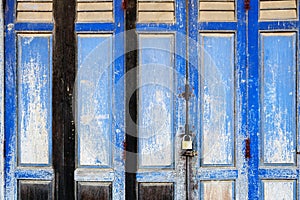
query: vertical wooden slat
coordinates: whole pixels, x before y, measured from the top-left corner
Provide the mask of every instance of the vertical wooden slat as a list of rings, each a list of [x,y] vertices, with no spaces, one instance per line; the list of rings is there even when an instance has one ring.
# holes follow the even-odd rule
[[[53,162],[55,173],[55,185],[54,189],[55,195],[54,199],[75,199],[74,186],[75,154],[75,130],[72,106],[73,97],[73,88],[75,80],[75,65],[76,39],[74,33],[75,9],[76,4],[75,0],[61,1],[63,0],[54,0],[55,33],[53,58],[53,103],[52,101],[53,117],[52,123],[53,131]]]

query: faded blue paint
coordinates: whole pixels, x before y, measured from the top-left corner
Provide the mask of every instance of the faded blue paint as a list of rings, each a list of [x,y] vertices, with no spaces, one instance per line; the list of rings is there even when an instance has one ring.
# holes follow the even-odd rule
[[[261,118],[262,152],[261,165],[271,165],[286,164],[295,165],[296,159],[296,87],[296,33],[263,33],[260,35],[261,69]]]
[[[3,7],[3,3],[1,0],[0,5],[0,199],[4,199],[4,186],[5,182],[4,175],[4,127],[4,20]]]
[[[200,145],[202,149],[200,155],[202,160],[200,165],[205,166],[213,165],[216,166],[234,166],[234,138],[235,134],[234,130],[235,116],[234,102],[235,96],[235,80],[234,76],[235,48],[234,42],[235,38],[235,34],[219,33],[200,33],[200,50],[199,54],[200,74],[202,80],[201,91],[202,104],[201,113],[201,141]]]
[[[124,57],[125,53],[124,42],[124,13],[121,0],[116,0],[113,5],[114,7],[114,23],[96,23],[92,22],[84,23],[75,23],[75,30],[78,36],[78,49],[77,86],[80,86],[76,92],[84,99],[79,99],[77,110],[77,121],[76,125],[78,130],[77,139],[80,148],[90,149],[93,153],[84,158],[89,166],[78,165],[75,171],[74,181],[99,182],[112,182],[112,199],[125,199],[125,162],[124,158],[125,122],[125,66]],[[87,117],[85,121],[81,121],[80,117],[84,114],[93,115],[92,118]],[[90,118],[94,128],[83,124],[82,122],[88,122]],[[88,134],[89,138],[83,142],[79,137]],[[77,147],[77,154],[80,155],[80,149]],[[82,160],[83,158],[79,156],[78,159]],[[85,155],[89,152],[85,150]],[[82,85],[83,83],[87,86]]]
[[[17,72],[18,88],[18,156],[18,164],[22,166],[48,166],[52,165],[52,127],[52,95],[52,42],[52,36],[49,34],[45,35],[33,34],[18,34],[18,68]]]
[[[198,184],[201,184],[201,180],[210,181],[222,181],[231,180],[234,182],[232,192],[232,198],[237,199],[248,199],[248,190],[247,185],[249,185],[247,177],[248,170],[247,165],[247,161],[244,155],[245,142],[244,141],[247,136],[247,109],[247,88],[247,66],[246,37],[246,13],[244,9],[244,0],[236,0],[236,15],[237,21],[231,22],[198,22],[198,16],[199,12],[198,1],[194,0],[192,4],[190,18],[190,37],[199,44],[198,50],[190,49],[190,58],[191,66],[190,83],[195,86],[195,93],[197,96],[197,102],[192,104],[191,116],[196,125],[197,141],[198,145],[197,148],[200,153],[198,157],[198,163],[194,169],[194,176]],[[220,133],[230,138],[228,145],[223,150],[218,157],[223,158],[221,166],[217,164],[215,158],[210,158],[212,164],[203,166],[203,152],[202,148],[204,142],[201,136],[204,125],[203,116],[208,116],[209,112],[205,113],[204,108],[207,103],[203,97],[203,93],[209,94],[207,89],[203,90],[209,79],[211,79],[208,86],[217,88],[215,93],[221,96],[219,91],[224,91],[224,99],[229,102],[228,107],[219,107],[229,114],[225,119],[226,124],[221,128]],[[203,187],[200,187],[195,194],[195,199],[202,199],[205,191]],[[217,137],[208,137],[207,140],[216,140],[216,143],[226,144],[227,142]],[[212,195],[216,198],[228,198],[224,195],[217,192]],[[228,166],[228,162],[232,167],[226,168],[222,167],[224,164]],[[217,128],[213,128],[208,134],[212,134]],[[212,110],[220,105],[216,104],[215,106],[211,106]],[[217,121],[215,117],[211,119],[219,123],[223,120]],[[224,113],[217,112],[218,115],[228,115]],[[202,68],[209,70],[210,73],[206,73]],[[223,80],[222,77],[225,79],[224,84],[219,84]],[[212,98],[215,102],[220,101],[216,98]],[[228,77],[232,81],[225,82]],[[209,45],[204,45],[207,40]],[[230,126],[227,122],[233,123]],[[206,41],[202,38],[206,36]],[[195,46],[191,41],[191,46]],[[227,156],[231,153],[231,157]],[[211,120],[206,122],[208,124]]]
[[[138,72],[139,96],[139,115],[138,130],[139,138],[138,142],[139,156],[139,166],[142,168],[148,167],[155,168],[160,168],[165,167],[169,168],[174,166],[174,142],[173,135],[174,131],[173,120],[173,106],[175,74],[174,67],[174,35],[154,34],[139,34],[139,68]]]
[[[112,167],[112,153],[112,80],[112,34],[78,34],[78,59],[77,82],[77,87],[78,87],[76,99],[77,99],[77,132],[78,136],[77,138],[78,144],[77,151],[78,165],[81,167],[88,166],[101,167]]]
[[[262,188],[262,192],[263,196],[262,199],[266,200],[283,199],[296,200],[297,198],[297,185],[296,180],[286,180],[282,181],[274,180],[263,180],[262,183],[263,187]]]
[[[299,171],[296,169],[300,162],[296,163],[296,145],[296,119],[300,117],[295,108],[299,107],[296,102],[299,97],[297,97],[296,85],[298,81],[296,79],[296,74],[299,70],[297,58],[299,46],[299,20],[263,21],[258,21],[259,1],[255,0],[250,2],[250,9],[248,13],[248,55],[248,90],[247,121],[251,144],[251,157],[249,161],[249,173],[248,177],[249,183],[248,199],[264,199],[264,184],[265,180],[271,179],[276,182],[283,183],[290,179],[298,180],[295,184],[299,185]],[[280,198],[282,194],[276,192],[283,191],[281,187],[276,187],[281,189],[275,192],[276,198]],[[293,199],[300,195],[294,189]],[[271,152],[272,150],[276,151],[276,155]],[[277,145],[280,149],[273,149]],[[285,118],[279,120],[278,117]]]

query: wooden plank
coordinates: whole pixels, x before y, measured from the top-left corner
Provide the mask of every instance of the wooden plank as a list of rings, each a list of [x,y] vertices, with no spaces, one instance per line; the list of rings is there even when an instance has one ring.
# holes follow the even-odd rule
[[[80,200],[112,200],[112,183],[110,182],[78,182],[77,185],[77,199]]]
[[[200,2],[200,10],[218,10],[220,11],[223,10],[221,11],[225,10],[223,11],[230,10],[235,10],[235,7],[234,2]]]
[[[138,21],[141,22],[161,22],[170,23],[174,22],[175,19],[174,12],[139,12],[138,15]]]
[[[77,15],[77,21],[80,22],[110,22],[114,21],[113,16],[113,12],[78,12]]]
[[[292,8],[296,9],[296,2],[294,1],[267,1],[263,2],[265,1],[260,1],[260,9],[285,9]]]
[[[53,2],[53,0],[17,0],[17,2],[30,2],[34,3],[41,2]]]
[[[138,190],[138,199],[141,200],[154,200],[152,199],[159,200],[173,200],[174,198],[174,184],[172,183],[139,183]]]
[[[235,19],[235,12],[233,11],[203,11],[199,13],[199,21],[234,21]]]
[[[18,186],[18,199],[27,200],[48,200],[52,199],[53,196],[52,191],[52,185],[51,181],[34,181],[20,180]]]
[[[111,0],[77,0],[77,3],[86,2],[86,3],[90,3],[103,2],[114,2]]]
[[[24,2],[20,2],[22,3],[18,3],[17,7],[17,11],[52,11],[52,3],[47,2],[45,3],[40,3]]]
[[[152,3],[150,2],[155,3],[162,3],[171,2],[175,3],[175,1],[173,0],[138,0],[138,3],[143,2],[145,2]]]
[[[202,181],[201,184],[202,189],[204,194],[203,199],[208,200],[220,200],[218,199],[227,200],[233,200],[235,195],[233,194],[234,190],[234,185],[233,181]]]
[[[156,2],[158,3],[146,2],[139,2],[138,5],[138,10],[139,12],[144,11],[155,11],[153,12],[162,11],[174,11],[175,7],[174,6],[174,2],[166,2],[160,3]]]
[[[91,2],[87,3],[86,2],[84,3],[78,3],[77,6],[77,11],[112,11],[113,9],[113,3],[111,2],[105,2],[89,3]]]
[[[31,22],[51,22],[53,21],[53,17],[52,12],[17,12],[17,21],[24,22],[22,21]]]
[[[215,2],[213,3],[220,2],[235,2],[235,0],[202,0],[198,1],[201,3],[202,2]]]
[[[295,9],[290,9],[288,10],[261,10],[259,14],[260,14],[260,20],[274,20],[279,19],[277,20],[290,19],[296,19],[297,17],[297,13]]]

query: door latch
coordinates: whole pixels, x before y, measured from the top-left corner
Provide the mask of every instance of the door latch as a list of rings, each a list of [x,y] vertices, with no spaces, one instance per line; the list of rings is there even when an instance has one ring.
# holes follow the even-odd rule
[[[182,155],[182,156],[193,157],[197,156],[198,154],[198,152],[194,150],[187,150],[183,152]]]

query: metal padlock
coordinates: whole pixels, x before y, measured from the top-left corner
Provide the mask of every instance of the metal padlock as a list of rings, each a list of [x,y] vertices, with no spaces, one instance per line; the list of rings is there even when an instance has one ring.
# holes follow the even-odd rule
[[[193,146],[193,143],[190,135],[184,135],[183,139],[182,140],[182,150],[192,150]]]

